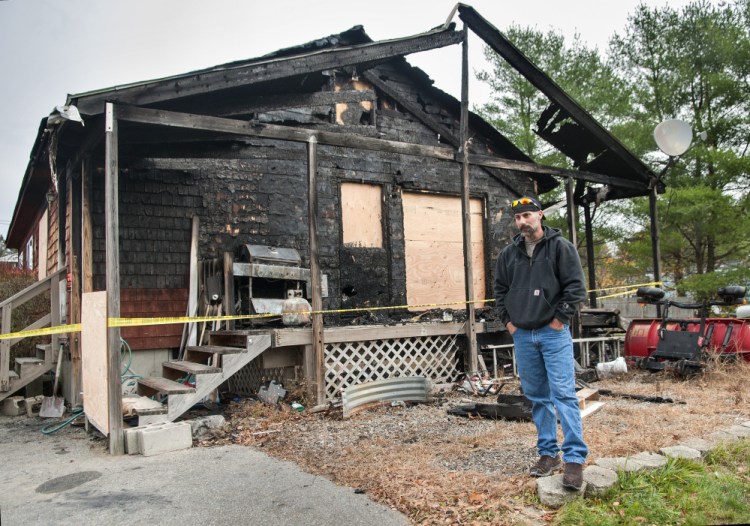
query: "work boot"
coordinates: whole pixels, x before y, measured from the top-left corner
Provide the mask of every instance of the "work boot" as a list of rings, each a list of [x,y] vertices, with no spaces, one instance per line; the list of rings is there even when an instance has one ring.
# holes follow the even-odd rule
[[[581,489],[583,482],[583,468],[582,464],[574,463],[565,463],[563,479],[562,483],[565,488],[577,491]]]
[[[542,455],[538,461],[530,470],[530,475],[536,477],[543,477],[551,475],[552,473],[560,468],[561,464],[559,457],[555,456]]]

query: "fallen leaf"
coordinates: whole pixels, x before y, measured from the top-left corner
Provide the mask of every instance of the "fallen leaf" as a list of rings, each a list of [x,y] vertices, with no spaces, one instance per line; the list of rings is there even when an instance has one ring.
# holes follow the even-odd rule
[[[483,500],[483,495],[475,492],[470,494],[468,500],[469,504],[481,504]]]

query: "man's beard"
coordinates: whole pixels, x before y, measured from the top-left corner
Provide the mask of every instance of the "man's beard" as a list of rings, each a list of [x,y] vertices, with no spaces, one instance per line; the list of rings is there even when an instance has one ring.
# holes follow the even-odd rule
[[[529,225],[524,225],[520,230],[521,235],[528,238],[529,237],[533,237],[536,232],[536,229]]]

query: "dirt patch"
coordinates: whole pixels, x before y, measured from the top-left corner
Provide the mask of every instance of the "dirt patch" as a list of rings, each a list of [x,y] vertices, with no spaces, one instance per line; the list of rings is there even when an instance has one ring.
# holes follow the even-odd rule
[[[548,516],[539,507],[535,494],[536,481],[525,474],[536,459],[536,435],[533,423],[476,419],[449,415],[446,410],[468,400],[467,394],[453,392],[432,403],[409,406],[385,405],[343,421],[340,410],[314,414],[293,412],[287,405],[274,409],[252,399],[230,404],[227,413],[228,424],[222,436],[203,444],[234,443],[263,448],[269,454],[295,462],[311,473],[323,475],[340,484],[349,486],[406,514],[414,524],[542,524]],[[704,437],[717,430],[750,419],[748,380],[750,364],[720,365],[704,375],[688,380],[639,371],[594,383],[590,386],[620,393],[670,398],[679,403],[656,403],[611,396],[600,397],[606,404],[598,411],[584,419],[584,434],[590,448],[589,465],[601,457],[622,456],[673,445],[695,437]],[[491,402],[493,398],[475,398],[477,402]]]

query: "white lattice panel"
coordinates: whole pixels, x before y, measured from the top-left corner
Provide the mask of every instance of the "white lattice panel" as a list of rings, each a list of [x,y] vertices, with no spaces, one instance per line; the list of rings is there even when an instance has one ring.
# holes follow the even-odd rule
[[[273,380],[282,385],[285,383],[285,367],[266,369],[262,369],[260,356],[250,362],[231,377],[228,381],[229,390],[233,393],[243,396],[248,396],[256,394],[259,388],[266,382]]]
[[[437,383],[455,381],[458,375],[457,348],[454,335],[430,336],[325,344],[325,386],[327,399],[333,399],[341,396],[341,391],[348,386],[381,379],[404,376],[423,376]]]

